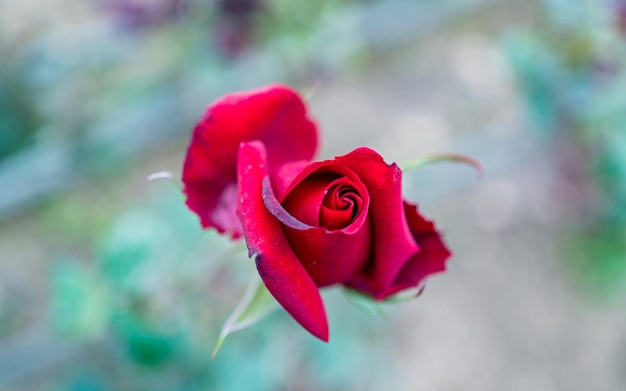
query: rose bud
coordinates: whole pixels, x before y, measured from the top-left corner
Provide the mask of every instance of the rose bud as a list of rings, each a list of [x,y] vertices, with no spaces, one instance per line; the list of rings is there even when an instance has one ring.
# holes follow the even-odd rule
[[[445,262],[450,254],[433,224],[418,213],[416,206],[403,200],[401,183],[402,173],[396,164],[387,165],[379,154],[369,148],[359,148],[346,155],[320,162],[309,161],[315,149],[316,131],[312,121],[307,119],[304,104],[295,92],[281,86],[273,86],[266,89],[226,97],[214,103],[196,129],[186,162],[183,177],[189,207],[199,215],[204,225],[226,230],[221,224],[221,210],[230,212],[237,209],[238,226],[229,214],[230,230],[245,236],[250,256],[254,256],[258,271],[268,290],[296,321],[318,338],[328,342],[329,335],[327,319],[319,288],[339,284],[356,290],[379,301],[403,290],[423,287],[426,277],[445,270]],[[228,167],[228,179],[215,180],[217,170]],[[226,149],[218,148],[220,140],[228,140],[228,154],[234,161],[226,159]],[[313,139],[313,149],[305,149],[300,138]],[[219,123],[212,117],[215,112],[231,114],[231,119],[224,114]],[[214,155],[216,149],[223,152],[219,157],[224,163],[217,164]],[[237,151],[232,145],[237,137],[239,142]],[[236,169],[237,184],[230,175]],[[193,171],[195,175],[185,175],[186,171]]]

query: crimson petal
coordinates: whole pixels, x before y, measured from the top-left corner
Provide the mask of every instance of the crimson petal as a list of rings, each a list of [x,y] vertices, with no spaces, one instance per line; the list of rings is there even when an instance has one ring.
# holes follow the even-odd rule
[[[307,117],[306,108],[300,96],[290,88],[280,85],[272,85],[261,89],[230,94],[219,99],[210,105],[193,131],[193,135],[184,164],[182,178],[188,207],[198,215],[204,228],[214,227],[221,233],[228,232],[235,238],[241,236],[241,224],[236,215],[237,195],[237,155],[241,141],[259,140],[265,144],[268,152],[268,174],[273,178],[285,163],[302,160],[309,161],[314,155],[317,148],[317,131],[315,123]]]
[[[336,158],[337,162],[343,166],[353,170],[368,189],[370,198],[369,215],[371,221],[373,244],[373,258],[363,272],[350,281],[346,285],[370,294],[376,297],[388,291],[402,269],[411,257],[419,251],[419,247],[411,233],[406,218],[403,204],[401,179],[402,173],[399,167],[395,164],[387,165],[378,153],[368,148],[363,147],[357,149],[346,155]]]
[[[297,258],[286,239],[280,221],[267,210],[263,199],[263,181],[268,175],[264,144],[258,142],[241,143],[239,152],[238,177],[240,197],[238,210],[250,256],[254,256],[258,272],[269,291],[294,319],[313,335],[326,342],[330,339],[326,314],[321,296],[318,288]],[[266,193],[266,197],[273,196],[273,193]]]
[[[292,246],[299,259],[311,277],[319,287],[329,286],[338,283],[343,283],[364,267],[368,260],[371,247],[370,240],[370,234],[371,230],[369,220],[365,218],[360,228],[353,233],[348,233],[344,230],[329,231],[324,228],[320,228],[305,230],[296,230],[285,226],[285,234]]]
[[[420,247],[420,251],[410,259],[401,271],[395,281],[393,286],[387,295],[389,295],[407,288],[423,286],[424,282],[430,276],[445,271],[446,267],[446,260],[451,256],[451,252],[446,247],[440,235],[432,222],[427,220],[419,214],[416,206],[405,201],[404,206],[407,219],[412,234]]]
[[[360,212],[350,220],[348,225],[340,229],[334,226],[338,221],[331,222],[332,228],[325,226],[303,230],[285,223],[284,232],[296,255],[316,284],[321,287],[345,282],[361,270],[368,261],[371,247],[371,226],[367,211],[370,201],[366,187],[353,171],[339,164],[334,160],[315,162],[302,168],[289,185],[279,185],[283,199],[279,199],[287,214],[289,213],[299,219],[309,219],[303,223],[318,224],[320,211],[323,213],[323,201],[327,190],[335,185],[344,184],[354,190],[359,196]],[[282,215],[274,214],[282,221]]]

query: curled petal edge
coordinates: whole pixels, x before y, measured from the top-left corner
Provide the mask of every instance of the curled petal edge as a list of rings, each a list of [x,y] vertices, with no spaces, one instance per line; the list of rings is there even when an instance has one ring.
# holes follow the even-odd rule
[[[264,204],[270,213],[286,226],[298,230],[314,229],[317,228],[304,223],[294,217],[286,210],[283,207],[279,202],[274,193],[268,176],[265,176],[262,182],[262,196]]]

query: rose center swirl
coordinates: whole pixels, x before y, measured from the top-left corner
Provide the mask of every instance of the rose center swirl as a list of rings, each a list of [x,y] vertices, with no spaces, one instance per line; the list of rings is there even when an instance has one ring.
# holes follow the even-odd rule
[[[358,177],[348,170],[330,169],[326,167],[315,172],[311,173],[302,180],[288,193],[281,203],[285,210],[298,220],[306,224],[323,228],[329,231],[342,230],[349,228],[349,232],[352,233],[359,229],[363,221],[365,210],[369,201],[367,190]],[[355,227],[354,223],[358,223]]]
[[[320,225],[330,230],[340,229],[346,227],[355,219],[362,207],[362,199],[354,188],[344,183],[334,183],[329,187],[323,199],[319,214]]]

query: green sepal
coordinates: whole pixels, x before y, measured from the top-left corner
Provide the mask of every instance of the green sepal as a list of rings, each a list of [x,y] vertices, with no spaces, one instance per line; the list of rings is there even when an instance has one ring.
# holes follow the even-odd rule
[[[145,181],[150,182],[158,180],[165,180],[173,184],[178,189],[182,191],[183,187],[182,182],[177,178],[171,172],[167,171],[159,171],[161,172],[156,172],[146,176]]]
[[[463,163],[474,167],[478,172],[480,180],[484,175],[484,168],[479,161],[466,155],[450,153],[442,153],[440,154],[431,154],[415,158],[410,160],[401,166],[403,173],[406,173],[426,165],[439,162],[448,162]]]
[[[236,307],[226,320],[223,326],[211,357],[215,357],[224,341],[227,336],[235,332],[251,326],[259,322],[279,307],[278,303],[270,293],[257,275],[254,275],[249,282],[243,295]]]
[[[386,310],[389,305],[393,305],[411,301],[415,299],[421,295],[426,285],[424,285],[411,289],[407,289],[390,296],[382,300],[377,300],[370,296],[350,288],[345,288],[343,291],[347,300],[358,309],[368,313],[375,313],[383,316],[386,315]]]

